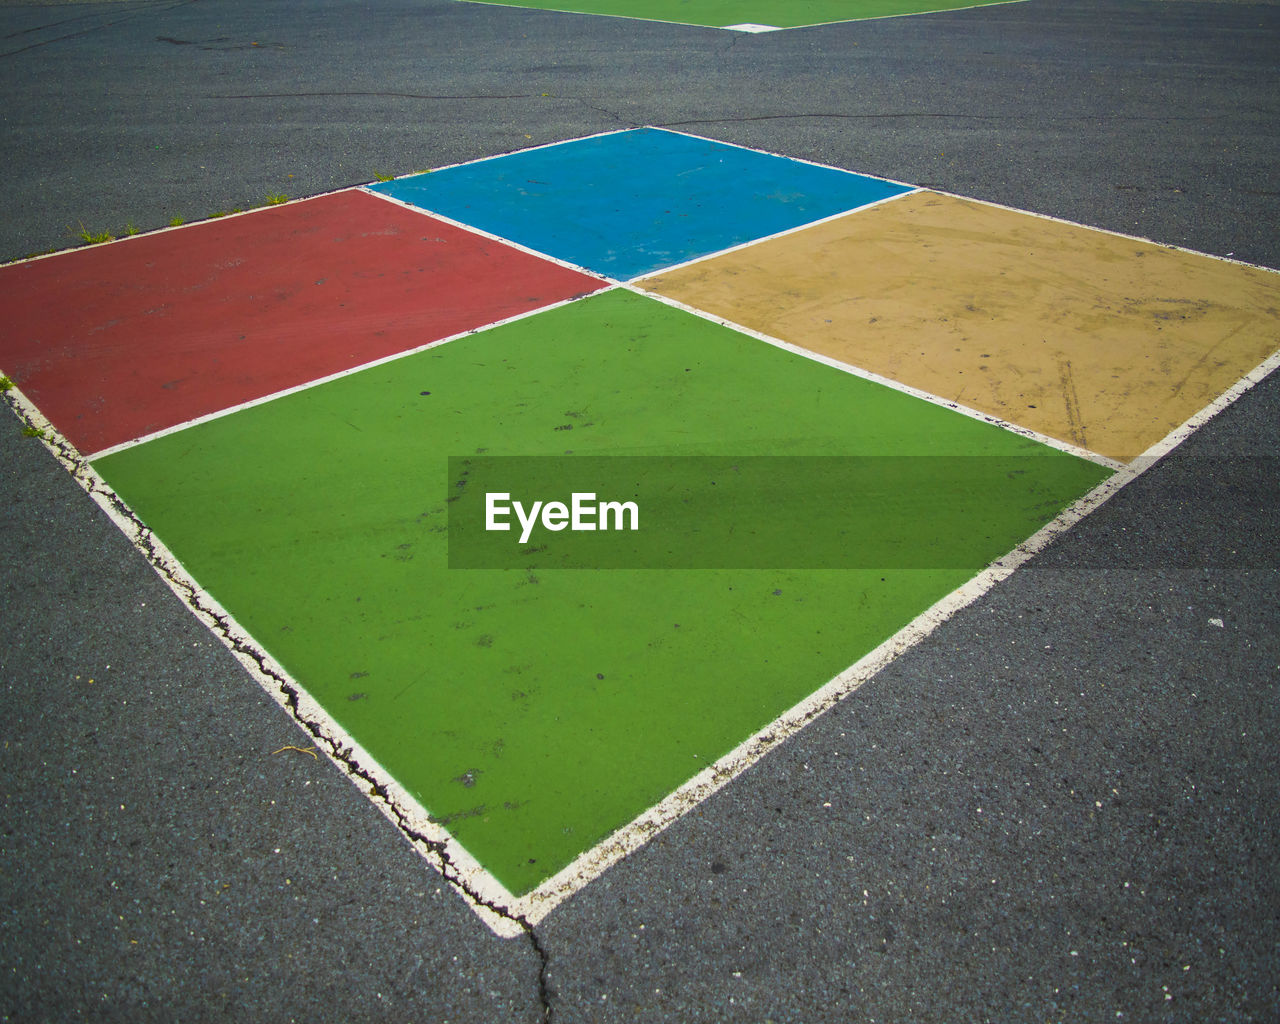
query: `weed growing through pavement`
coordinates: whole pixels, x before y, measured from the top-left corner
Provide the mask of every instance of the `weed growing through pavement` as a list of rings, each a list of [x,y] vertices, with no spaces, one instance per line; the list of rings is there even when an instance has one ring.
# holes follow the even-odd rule
[[[45,435],[43,430],[37,427],[28,425],[23,427],[22,434],[25,437],[38,438],[43,439]]]
[[[82,222],[77,236],[86,244],[99,244],[113,240],[114,236],[108,232],[94,233],[89,231]]]
[[[5,375],[0,375],[0,393],[7,392],[14,387],[13,381]]]
[[[269,205],[280,205],[288,202],[288,196],[280,193],[269,193],[266,197],[266,203]]]

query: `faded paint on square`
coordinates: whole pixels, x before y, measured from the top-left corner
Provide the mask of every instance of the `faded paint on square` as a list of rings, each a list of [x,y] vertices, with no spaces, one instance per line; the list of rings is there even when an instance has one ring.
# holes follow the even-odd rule
[[[1280,274],[951,196],[923,192],[640,282],[644,287],[756,330],[1109,457],[1130,460],[1147,450],[1280,348]]]

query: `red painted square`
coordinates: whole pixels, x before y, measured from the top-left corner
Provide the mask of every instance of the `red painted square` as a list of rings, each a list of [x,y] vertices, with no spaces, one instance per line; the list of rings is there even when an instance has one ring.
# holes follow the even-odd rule
[[[174,425],[507,317],[600,289],[604,282],[366,193],[352,190],[0,268],[0,367],[79,450],[87,455]]]

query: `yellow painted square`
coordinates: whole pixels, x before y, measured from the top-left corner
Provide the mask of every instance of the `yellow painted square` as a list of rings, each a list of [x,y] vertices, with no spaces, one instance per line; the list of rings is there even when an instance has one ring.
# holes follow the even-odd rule
[[[923,191],[750,247],[644,279],[640,286],[763,333],[1103,455],[1122,460],[1134,459],[1210,403],[1280,347],[1280,277],[1277,273],[964,199]]]

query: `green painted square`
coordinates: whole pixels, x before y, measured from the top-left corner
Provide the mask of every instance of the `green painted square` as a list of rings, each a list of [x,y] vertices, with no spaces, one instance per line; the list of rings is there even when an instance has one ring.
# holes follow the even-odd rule
[[[489,5],[520,7],[562,12],[604,15],[722,28],[744,25],[790,28],[846,21],[944,11],[1008,2],[1004,0],[492,0],[468,0]]]
[[[511,892],[526,893],[840,672],[972,575],[964,569],[469,570],[448,568],[449,457],[476,455],[761,455],[1026,456],[1027,501],[991,500],[974,524],[1007,551],[1108,474],[1093,464],[778,348],[620,288],[396,360],[103,457],[94,466],[202,584],[310,694]]]

